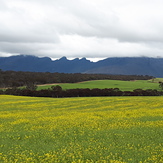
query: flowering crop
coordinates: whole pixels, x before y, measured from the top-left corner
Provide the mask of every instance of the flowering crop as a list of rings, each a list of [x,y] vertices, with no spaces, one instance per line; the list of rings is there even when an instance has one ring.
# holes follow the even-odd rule
[[[46,162],[53,163],[57,162],[88,163],[163,163],[163,97],[102,97],[80,98],[59,98],[61,99],[27,97],[5,96],[1,95],[0,98],[0,129],[1,135],[0,154],[0,161],[6,163],[17,163],[21,162],[28,163],[44,163]]]

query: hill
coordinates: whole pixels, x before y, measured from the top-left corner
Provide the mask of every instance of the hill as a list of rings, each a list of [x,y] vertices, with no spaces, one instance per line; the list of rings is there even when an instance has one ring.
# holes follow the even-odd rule
[[[104,59],[97,62],[92,62],[86,59],[87,58],[81,58],[83,59],[76,58],[72,60],[68,60],[65,56],[57,60],[51,60],[51,58],[46,57],[40,58],[35,56],[23,55],[17,55],[19,56],[4,57],[0,57],[0,69],[5,70],[21,71],[40,72],[49,72],[70,73],[74,73],[103,74],[112,74],[133,75],[147,75],[157,77],[163,77],[163,58],[159,58],[137,57],[128,57],[118,58],[120,57],[108,58]]]
[[[154,82],[151,80],[139,80],[131,81],[113,80],[100,80],[88,81],[76,83],[63,83],[51,84],[47,84],[39,86],[38,85],[38,90],[51,88],[53,86],[57,85],[61,86],[63,90],[70,89],[85,89],[87,88],[92,89],[99,88],[97,89],[114,88],[118,88],[123,91],[132,91],[136,89],[142,89],[146,90],[149,89],[161,90],[157,81],[157,77]]]

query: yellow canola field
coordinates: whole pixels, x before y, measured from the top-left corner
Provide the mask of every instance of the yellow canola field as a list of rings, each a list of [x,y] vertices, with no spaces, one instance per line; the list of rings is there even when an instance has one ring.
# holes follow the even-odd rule
[[[21,162],[28,163],[46,163],[44,162],[55,163],[61,162],[65,163],[69,162],[76,163],[163,163],[163,97],[107,97],[73,98],[47,98],[25,97],[7,96],[1,95],[0,98],[0,131],[1,135],[0,154],[0,162],[9,163],[17,163]]]

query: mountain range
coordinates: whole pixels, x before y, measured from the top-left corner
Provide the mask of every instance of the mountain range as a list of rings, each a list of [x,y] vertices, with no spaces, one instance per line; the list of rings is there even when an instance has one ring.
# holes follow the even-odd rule
[[[139,57],[116,57],[108,58],[95,62],[90,62],[92,61],[85,59],[87,58],[81,58],[83,59],[76,58],[72,60],[69,60],[65,57],[55,60],[50,59],[52,58],[46,57],[42,57],[42,58],[34,56],[26,55],[18,55],[16,56],[4,57],[0,57],[0,69],[6,71],[6,70],[21,71],[42,72],[49,72],[70,73],[74,73],[105,74],[112,74],[133,75],[148,75],[156,77],[163,77],[163,58],[159,58]]]

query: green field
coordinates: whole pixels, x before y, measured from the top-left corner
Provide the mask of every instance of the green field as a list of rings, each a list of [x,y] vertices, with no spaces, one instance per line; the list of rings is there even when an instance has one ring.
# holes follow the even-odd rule
[[[102,89],[107,88],[118,88],[123,91],[131,91],[135,89],[155,89],[160,90],[158,82],[159,81],[162,79],[157,79],[157,82],[153,82],[150,80],[145,80],[129,81],[111,80],[101,80],[89,81],[78,83],[74,83],[58,84],[59,85],[65,90],[66,89],[83,88],[91,88],[89,89],[98,88]],[[38,89],[38,90],[42,89],[46,89],[51,87],[53,85],[47,85],[43,86],[39,86]]]
[[[163,163],[163,97],[101,97],[79,98],[46,98],[26,97],[8,96],[1,95],[0,98],[0,130],[1,134],[0,155],[0,162],[11,163],[72,163],[70,162],[77,163]]]

